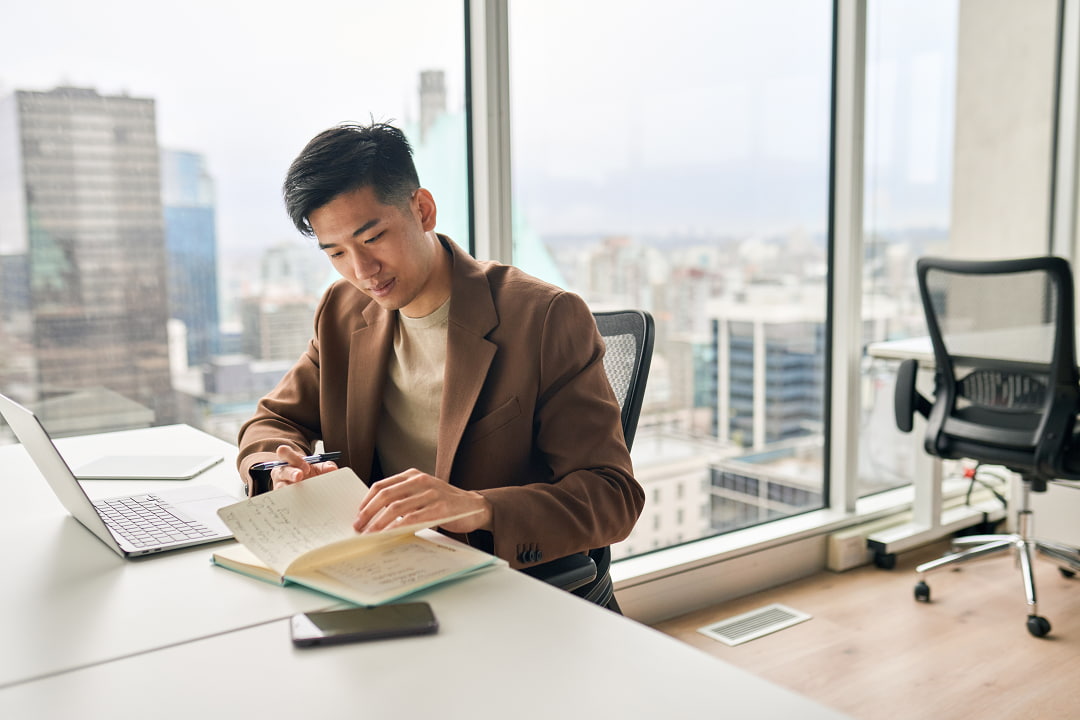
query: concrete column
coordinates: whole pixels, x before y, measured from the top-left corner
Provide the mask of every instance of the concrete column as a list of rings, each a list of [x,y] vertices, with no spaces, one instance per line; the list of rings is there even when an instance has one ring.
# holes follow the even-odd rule
[[[1057,0],[960,0],[959,21],[952,219],[951,256],[970,258],[994,258],[1044,254],[1050,251],[1050,229],[1053,129],[1058,9]]]

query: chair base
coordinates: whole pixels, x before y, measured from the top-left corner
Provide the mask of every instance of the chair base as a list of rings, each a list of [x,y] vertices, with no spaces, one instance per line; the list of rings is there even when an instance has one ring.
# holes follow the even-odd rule
[[[953,542],[954,548],[963,547],[968,549],[957,550],[935,560],[924,563],[915,568],[920,580],[915,587],[915,599],[928,602],[930,598],[929,587],[923,578],[926,573],[945,567],[1003,552],[1013,550],[1020,568],[1024,585],[1028,612],[1027,626],[1030,633],[1041,638],[1050,632],[1049,622],[1038,614],[1033,568],[1033,556],[1036,551],[1056,561],[1065,575],[1071,576],[1080,570],[1080,550],[1055,543],[1041,541],[1031,537],[1027,531],[1030,526],[1031,511],[1026,509],[1020,512],[1018,517],[1019,533],[975,535],[955,538]]]

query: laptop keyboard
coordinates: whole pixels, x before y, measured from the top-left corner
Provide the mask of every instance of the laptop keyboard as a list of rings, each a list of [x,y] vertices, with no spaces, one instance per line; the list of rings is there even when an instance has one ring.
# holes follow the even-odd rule
[[[152,495],[138,495],[94,502],[101,517],[112,532],[138,547],[149,547],[204,538],[215,534],[212,530],[203,524],[188,517]]]

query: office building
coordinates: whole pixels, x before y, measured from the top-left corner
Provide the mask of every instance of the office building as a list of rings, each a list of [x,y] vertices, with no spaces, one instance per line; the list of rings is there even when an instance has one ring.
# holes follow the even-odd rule
[[[446,113],[447,107],[446,101],[445,74],[442,70],[429,70],[420,72],[419,98],[420,102],[420,127],[419,140],[422,144],[427,138],[429,130],[439,117]]]
[[[0,384],[10,395],[27,398],[32,397],[36,387],[35,358],[32,345],[31,305],[28,276],[27,253],[0,254],[0,346],[6,349],[0,366]]]
[[[296,360],[304,350],[312,335],[314,312],[319,298],[334,276],[334,272],[324,256],[314,246],[314,241],[305,240],[297,242],[281,242],[267,249],[260,259],[257,281],[251,293],[240,300],[240,312],[242,328],[242,353],[259,360]]]
[[[823,402],[825,322],[816,311],[820,304],[808,301],[805,291],[790,294],[765,285],[745,289],[752,297],[743,296],[734,302],[719,300],[712,304],[717,362],[716,436],[722,441],[760,450],[772,443],[821,432]]]
[[[640,429],[634,444],[634,459],[635,475],[647,494],[645,507],[633,531],[625,541],[614,546],[611,552],[616,559],[682,543],[708,536],[712,531],[710,513],[710,466],[722,457],[724,452],[714,441],[707,439],[694,440],[658,429]]]
[[[15,334],[9,361],[0,370],[0,386],[27,401],[56,397],[90,388],[104,387],[154,411],[157,422],[173,422],[166,330],[167,311],[166,258],[154,103],[153,99],[101,95],[93,89],[61,87],[48,91],[17,91],[0,104],[0,204],[0,248],[8,268],[18,268],[5,273],[2,303],[26,309],[24,316],[7,324],[7,332]],[[80,429],[93,430],[92,419]]]
[[[822,444],[819,436],[772,444],[767,451],[726,457],[712,464],[709,469],[709,525],[712,533],[726,532],[755,525],[819,507],[823,499],[820,478],[822,462]]]
[[[161,156],[162,198],[169,272],[168,279],[169,317],[183,321],[186,327],[186,349],[188,366],[200,365],[219,352],[219,318],[214,186],[203,155],[192,152],[162,149]]]
[[[241,306],[243,333],[243,352],[250,357],[263,360],[286,360],[295,361],[305,349],[312,335],[312,320],[317,303],[313,298],[302,296],[271,298],[255,297],[243,299]]]

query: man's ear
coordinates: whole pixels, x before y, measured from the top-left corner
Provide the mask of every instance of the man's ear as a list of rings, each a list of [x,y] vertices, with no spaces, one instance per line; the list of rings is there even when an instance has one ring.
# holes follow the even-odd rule
[[[425,232],[432,231],[436,224],[437,208],[432,194],[426,188],[419,188],[414,192],[413,203],[422,227]]]

